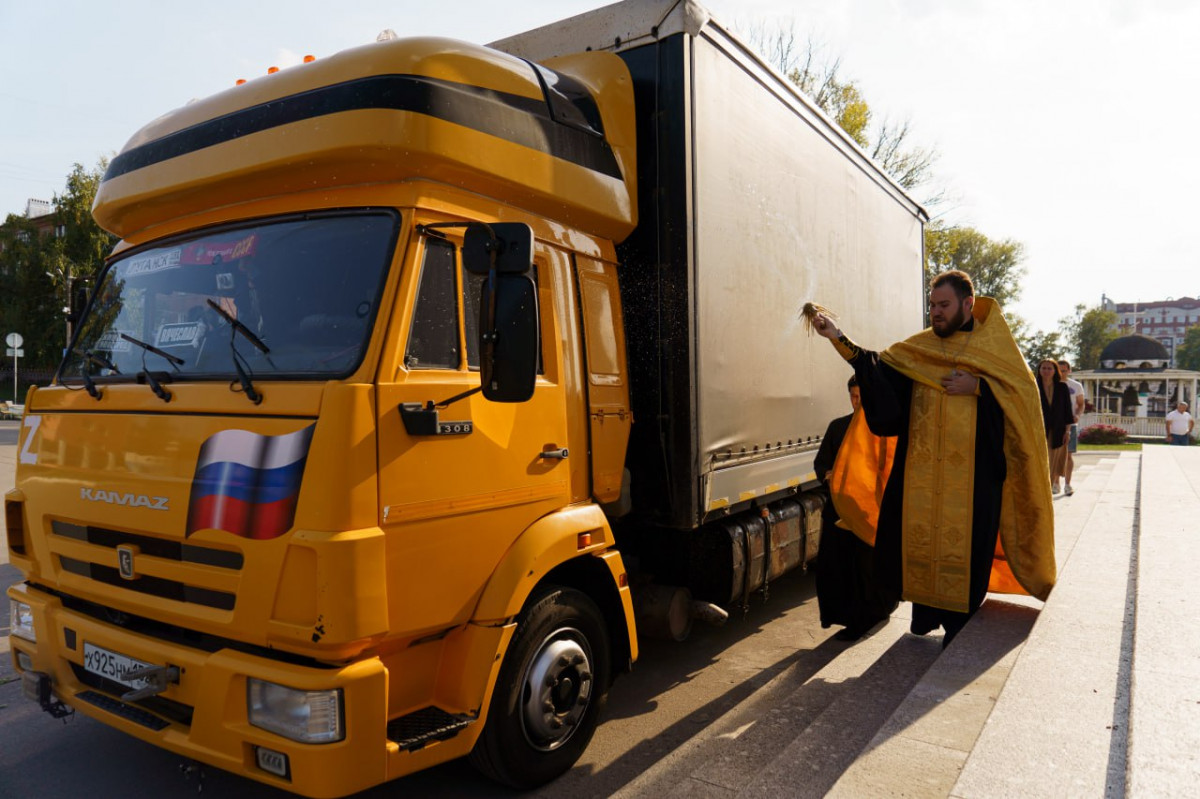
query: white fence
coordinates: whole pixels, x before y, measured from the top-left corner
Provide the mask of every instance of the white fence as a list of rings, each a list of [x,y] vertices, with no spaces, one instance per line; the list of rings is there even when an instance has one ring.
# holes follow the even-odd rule
[[[1165,438],[1166,434],[1165,418],[1159,417],[1135,417],[1106,413],[1086,413],[1080,419],[1079,426],[1081,431],[1090,426],[1098,424],[1110,425],[1125,430],[1128,435],[1142,437]]]

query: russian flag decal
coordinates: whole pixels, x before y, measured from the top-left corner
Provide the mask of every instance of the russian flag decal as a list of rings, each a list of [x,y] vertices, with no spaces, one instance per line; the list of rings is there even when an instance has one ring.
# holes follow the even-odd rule
[[[225,430],[210,436],[201,447],[193,480],[188,514],[187,535],[203,529],[219,529],[250,539],[272,539],[291,529],[314,424],[295,432],[277,436],[265,436],[242,430]]]

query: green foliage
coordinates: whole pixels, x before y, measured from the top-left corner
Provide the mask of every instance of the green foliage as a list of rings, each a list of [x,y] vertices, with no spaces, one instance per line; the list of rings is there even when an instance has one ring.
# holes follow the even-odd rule
[[[0,335],[15,331],[23,337],[24,356],[17,369],[55,364],[60,360],[63,341],[62,317],[57,311],[53,284],[47,275],[46,240],[26,218],[10,214],[0,233],[0,301]],[[52,330],[56,334],[52,340],[45,333]]]
[[[1121,428],[1109,425],[1098,424],[1089,426],[1081,430],[1078,439],[1080,443],[1091,445],[1100,444],[1123,444],[1127,436],[1126,431]]]
[[[1076,306],[1074,318],[1064,318],[1059,322],[1068,344],[1074,354],[1073,369],[1094,369],[1099,367],[1101,354],[1105,346],[1119,336],[1117,330],[1118,318],[1116,313],[1098,306],[1089,308],[1081,304]]]
[[[1176,352],[1175,363],[1176,368],[1200,371],[1200,326],[1193,326],[1186,329],[1184,340]]]
[[[92,206],[104,172],[107,167],[107,159],[101,159],[95,168],[89,171],[77,162],[67,178],[66,189],[62,195],[55,195],[56,223],[64,227],[65,235],[56,241],[60,243],[61,252],[58,257],[72,263],[74,275],[92,276],[102,267],[104,260],[117,242],[117,238],[103,231],[95,221],[91,213]]]
[[[999,303],[1002,309],[1020,297],[1020,283],[1025,271],[1021,265],[1024,255],[1024,246],[1014,240],[994,241],[976,229],[968,227],[953,227],[935,222],[927,227],[925,233],[926,260],[925,267],[926,283],[939,273],[954,269],[961,269],[972,277],[977,295],[991,297]]]
[[[786,72],[787,77],[805,93],[861,147],[865,149],[869,147],[868,129],[871,121],[871,110],[854,82],[844,82],[839,78],[837,62],[818,70],[813,63],[813,55],[810,48],[807,59],[802,66],[792,68]]]
[[[867,132],[871,117],[871,112],[855,83],[835,84],[830,107],[826,111],[832,111],[835,122],[858,143],[860,147],[867,148],[869,144]]]
[[[23,335],[25,356],[19,366],[20,371],[53,369],[60,361],[66,342],[67,327],[63,308],[70,305],[71,286],[79,280],[92,278],[102,266],[117,239],[100,229],[91,216],[91,206],[107,163],[103,160],[91,171],[76,163],[67,178],[63,193],[55,195],[55,226],[61,235],[52,230],[41,234],[27,218],[10,214],[0,229],[0,333],[17,332]]]
[[[1142,451],[1144,445],[1140,442],[1134,443],[1127,442],[1123,444],[1093,445],[1079,444],[1078,448],[1080,452],[1087,451],[1101,451],[1105,450],[1110,451],[1114,450],[1129,451]]]
[[[1044,359],[1059,360],[1062,347],[1059,331],[1030,330],[1024,319],[1017,315],[1013,314],[1008,317],[1010,328],[1017,343],[1031,369],[1036,372],[1037,365]]]

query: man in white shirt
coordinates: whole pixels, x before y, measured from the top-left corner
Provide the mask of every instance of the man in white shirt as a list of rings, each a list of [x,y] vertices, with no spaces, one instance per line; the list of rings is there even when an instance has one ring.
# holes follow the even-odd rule
[[[1190,444],[1190,436],[1195,423],[1193,418],[1188,411],[1188,406],[1186,402],[1181,401],[1177,404],[1177,408],[1166,415],[1166,427],[1167,439],[1170,444],[1186,446]]]
[[[1073,422],[1070,426],[1065,466],[1064,470],[1065,488],[1064,493],[1068,496],[1073,494],[1071,479],[1073,471],[1073,456],[1077,449],[1078,437],[1078,423],[1085,409],[1084,389],[1081,383],[1071,378],[1071,365],[1066,359],[1057,361],[1058,368],[1062,379],[1070,391],[1072,404]]]

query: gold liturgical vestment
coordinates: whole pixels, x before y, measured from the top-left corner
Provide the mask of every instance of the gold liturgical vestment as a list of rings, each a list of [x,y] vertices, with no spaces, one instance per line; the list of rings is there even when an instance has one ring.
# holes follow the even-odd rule
[[[1056,579],[1053,539],[1053,514],[1045,436],[1036,384],[994,300],[980,297],[974,302],[974,329],[942,340],[929,328],[883,351],[879,359],[913,381],[900,523],[903,599],[961,613],[969,610],[977,397],[947,395],[940,379],[956,367],[984,379],[1004,414],[1003,449],[1008,472],[1002,488],[999,529],[988,591],[1027,594],[1046,599]],[[871,541],[882,493],[876,486],[879,459],[838,459],[831,482],[838,511],[850,506],[850,527],[862,539]],[[851,441],[857,433],[871,435],[865,424],[851,425],[844,447],[878,451],[878,439]]]

